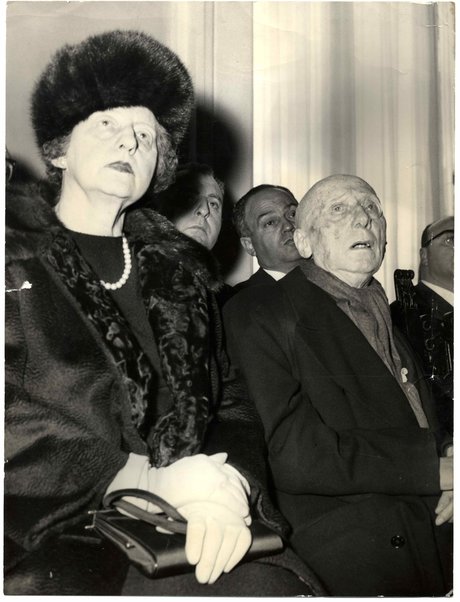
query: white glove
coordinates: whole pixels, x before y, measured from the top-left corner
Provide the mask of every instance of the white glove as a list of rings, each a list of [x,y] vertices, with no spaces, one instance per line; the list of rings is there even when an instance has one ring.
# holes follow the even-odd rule
[[[213,584],[223,572],[229,573],[247,552],[251,544],[252,539],[251,534],[243,519],[224,506],[213,502],[195,502],[179,507],[179,512],[188,520],[185,551],[189,563],[196,566],[195,573],[197,582]]]
[[[134,488],[145,489],[160,496],[176,508],[192,502],[209,501],[221,504],[240,517],[245,518],[249,517],[249,508],[247,498],[250,492],[249,484],[245,478],[234,468],[226,463],[227,453],[221,453],[210,456],[200,454],[180,459],[167,467],[161,468],[150,467],[149,461],[147,457],[131,453],[126,464],[117,474],[107,489],[106,493],[122,488]],[[127,498],[128,501],[152,512],[157,512],[160,510],[143,500],[135,498]]]
[[[454,510],[453,501],[453,491],[443,491],[441,495],[436,508],[435,509],[436,516],[435,523],[438,527],[446,522],[453,523],[453,514]]]

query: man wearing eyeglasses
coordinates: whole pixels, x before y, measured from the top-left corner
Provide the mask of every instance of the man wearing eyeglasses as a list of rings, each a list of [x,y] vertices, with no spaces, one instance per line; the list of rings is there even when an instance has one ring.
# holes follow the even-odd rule
[[[414,287],[412,301],[413,307],[410,313],[404,313],[400,305],[396,300],[391,306],[393,322],[405,333],[414,349],[422,360],[426,377],[431,386],[436,402],[440,422],[452,435],[453,431],[453,309],[454,299],[453,286],[454,264],[454,217],[450,216],[438,220],[426,227],[421,238],[419,283]]]

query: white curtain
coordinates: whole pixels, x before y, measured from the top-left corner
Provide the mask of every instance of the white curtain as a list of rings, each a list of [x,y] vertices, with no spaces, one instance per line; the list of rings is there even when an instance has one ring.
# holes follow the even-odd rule
[[[393,272],[396,267],[417,269],[420,234],[426,225],[441,216],[453,213],[453,63],[454,25],[453,4],[424,4],[388,2],[349,3],[295,2],[258,2],[254,6],[254,183],[276,182],[291,188],[299,199],[315,181],[333,173],[358,174],[372,185],[383,202],[388,223],[388,241],[386,259],[378,275],[389,295],[393,299]]]
[[[299,199],[316,180],[336,172],[359,174],[375,188],[383,203],[388,221],[388,253],[379,276],[391,298],[393,294],[392,273],[396,267],[417,269],[420,232],[431,220],[453,212],[453,155],[454,3],[417,4],[410,2],[83,2],[10,2],[7,9],[6,100],[6,144],[12,156],[38,172],[44,170],[34,144],[29,115],[29,101],[33,84],[54,51],[66,42],[75,43],[93,33],[116,28],[135,28],[149,32],[177,52],[192,74],[200,108],[193,131],[198,157],[224,169],[227,189],[235,200],[253,186],[263,182],[287,185]],[[248,277],[254,266],[243,252],[228,280],[231,284]]]

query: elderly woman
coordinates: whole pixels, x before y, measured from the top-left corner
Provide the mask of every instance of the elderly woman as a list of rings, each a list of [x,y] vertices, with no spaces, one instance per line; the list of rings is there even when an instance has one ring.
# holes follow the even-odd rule
[[[248,495],[268,522],[260,485],[244,467],[244,450],[241,446],[231,458],[251,481],[251,490],[243,473],[227,463],[227,453],[203,454],[205,438],[211,451],[226,451],[224,410],[220,419],[223,431],[211,427],[218,403],[231,405],[227,376],[211,332],[215,332],[207,301],[216,281],[206,266],[187,250],[189,242],[165,220],[150,210],[125,211],[149,190],[162,190],[174,176],[177,146],[186,131],[193,103],[192,84],[185,68],[171,51],[143,33],[115,31],[94,36],[75,46],[67,46],[57,52],[36,85],[32,103],[33,126],[56,193],[49,203],[37,188],[14,189],[8,202],[6,272],[7,288],[6,311],[6,431],[5,528],[6,592],[18,594],[186,594],[239,593],[246,576],[259,593],[264,593],[264,566],[253,561],[212,585],[223,572],[228,572],[241,560],[251,543]],[[187,520],[186,559],[196,566],[196,574],[150,582],[128,566],[114,548],[84,530],[88,511],[99,508],[105,493],[124,487],[147,489],[169,501]],[[304,593],[299,581],[289,575],[284,585],[288,593]],[[245,427],[232,407],[233,426]],[[266,595],[282,593],[276,587]]]

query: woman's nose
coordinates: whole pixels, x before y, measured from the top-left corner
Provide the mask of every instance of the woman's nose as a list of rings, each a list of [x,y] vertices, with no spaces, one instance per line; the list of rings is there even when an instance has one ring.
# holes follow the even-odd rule
[[[208,203],[206,199],[202,199],[199,203],[196,208],[196,214],[202,217],[206,218],[208,217],[210,212]]]
[[[134,131],[132,127],[128,126],[120,133],[119,144],[119,149],[125,149],[131,154],[137,150],[138,146],[138,141]]]

